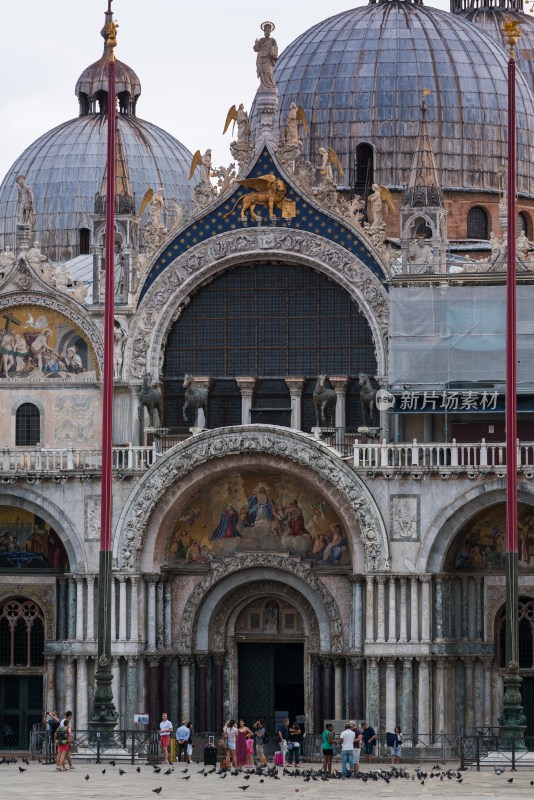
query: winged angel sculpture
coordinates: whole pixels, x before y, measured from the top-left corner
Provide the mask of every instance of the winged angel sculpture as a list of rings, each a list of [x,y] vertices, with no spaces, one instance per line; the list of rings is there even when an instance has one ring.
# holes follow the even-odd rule
[[[228,111],[223,132],[224,135],[232,122],[232,135],[236,124],[237,124],[237,143],[242,144],[248,142],[250,130],[249,126],[248,115],[242,102],[237,109],[234,103]]]
[[[240,203],[242,202],[240,220],[243,221],[247,220],[247,212],[249,212],[251,220],[261,221],[262,217],[255,212],[256,205],[268,206],[270,219],[275,219],[274,207],[282,208],[282,203],[286,194],[286,184],[280,179],[271,173],[266,175],[255,178],[251,178],[237,181],[239,184],[253,191],[238,198],[229,212],[224,215],[224,220],[228,218]]]
[[[372,225],[373,228],[377,227],[383,223],[384,204],[385,202],[390,212],[394,215],[396,214],[396,209],[391,195],[388,189],[384,186],[376,184],[372,184],[372,192],[369,196],[369,204],[372,211],[373,218]]]
[[[319,169],[321,175],[324,183],[333,183],[333,170],[336,169],[340,177],[344,177],[344,171],[336,153],[330,146],[327,151],[326,149],[322,147],[318,150],[322,160]]]

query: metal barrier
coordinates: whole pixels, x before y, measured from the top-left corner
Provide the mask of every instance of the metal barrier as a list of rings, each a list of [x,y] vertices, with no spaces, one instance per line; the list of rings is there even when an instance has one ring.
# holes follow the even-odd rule
[[[73,734],[73,739],[71,745],[71,754],[74,759],[95,760],[98,765],[104,759],[110,759],[134,764],[138,759],[142,759],[149,763],[158,763],[161,756],[158,732],[152,731],[128,730],[114,730],[110,732],[84,731],[75,730]],[[30,754],[32,758],[41,758],[48,764],[54,763],[56,756],[56,747],[47,729],[41,724],[33,726],[30,736]]]
[[[527,767],[532,769],[534,765],[534,759],[532,752],[534,745],[534,736],[524,736],[526,750],[518,750],[514,741],[509,746],[508,741],[502,740],[500,727],[482,727],[475,729],[463,729],[462,733],[459,738],[459,753],[462,768],[469,766],[476,766],[477,771],[485,767],[495,768],[499,767],[513,771],[520,767]]]

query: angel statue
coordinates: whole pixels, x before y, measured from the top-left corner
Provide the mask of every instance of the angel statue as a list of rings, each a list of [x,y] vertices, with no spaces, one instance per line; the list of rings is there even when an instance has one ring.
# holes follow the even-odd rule
[[[299,123],[302,124],[305,134],[309,134],[309,129],[306,116],[304,109],[295,102],[291,102],[288,115],[285,134],[285,140],[288,145],[299,145]]]
[[[200,167],[201,173],[201,183],[211,191],[212,185],[210,179],[212,175],[211,168],[211,149],[207,149],[203,156],[198,149],[194,154],[190,169],[189,180],[191,180],[197,167]]]
[[[333,169],[337,170],[340,177],[344,177],[344,171],[334,150],[331,148],[326,149],[322,147],[318,150],[321,157],[321,165],[318,167],[323,180],[322,181],[323,184],[333,183]]]
[[[237,144],[246,144],[249,139],[250,129],[249,125],[248,114],[244,108],[244,104],[242,102],[237,109],[235,103],[228,111],[223,132],[223,136],[228,129],[231,121],[232,123],[232,136],[234,131],[237,122]]]
[[[396,209],[391,195],[388,189],[384,186],[379,185],[375,183],[372,186],[372,192],[369,196],[369,202],[373,219],[372,226],[376,227],[383,224],[384,201],[385,202],[390,212],[395,215],[396,213]]]

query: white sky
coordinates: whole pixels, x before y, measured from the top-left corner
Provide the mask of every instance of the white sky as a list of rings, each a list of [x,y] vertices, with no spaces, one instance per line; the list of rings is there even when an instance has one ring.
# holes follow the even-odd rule
[[[230,163],[230,131],[223,139],[222,132],[227,112],[231,105],[243,102],[249,110],[258,84],[255,69],[254,39],[262,35],[258,25],[264,20],[273,20],[277,26],[274,33],[280,52],[301,33],[326,17],[365,3],[358,0],[198,0],[113,0],[114,15],[119,24],[117,57],[133,68],[141,79],[142,94],[137,107],[138,115],[170,132],[191,150],[212,148],[214,165]],[[0,179],[27,146],[49,129],[78,115],[78,106],[74,91],[76,81],[83,69],[98,59],[102,53],[103,41],[100,36],[108,0],[0,0],[0,22],[2,33],[0,52],[1,95],[0,138]],[[449,0],[434,0],[427,5],[449,9]]]

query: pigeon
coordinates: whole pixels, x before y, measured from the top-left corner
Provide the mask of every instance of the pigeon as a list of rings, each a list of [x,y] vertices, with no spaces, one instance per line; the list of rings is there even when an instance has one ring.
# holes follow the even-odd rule
[[[264,779],[262,779],[264,778],[260,779],[259,783],[264,783]],[[534,780],[533,782],[530,783],[534,784]]]
[[[141,768],[139,766],[136,768],[136,772],[140,773],[141,772]]]
[[[90,778],[89,774],[88,773],[85,777],[85,779],[87,782]]]
[[[159,787],[154,789],[153,788],[152,792],[158,794],[162,791],[162,787]]]
[[[248,774],[245,776],[244,777],[245,780],[249,780],[250,778],[250,774]]]
[[[514,780],[512,776],[511,778],[507,779],[507,782],[511,784],[513,781]],[[20,771],[20,766],[19,769]]]
[[[19,766],[19,773],[23,773],[27,770]]]
[[[24,760],[23,758],[23,763],[25,763],[28,767],[30,764],[30,763],[28,759],[26,757]]]
[[[154,767],[154,774],[157,774],[161,772],[161,768],[157,767]]]
[[[187,777],[182,777],[182,780],[189,780],[191,776],[185,776]]]
[[[119,769],[119,775],[121,775],[121,776],[125,774],[125,771],[121,769]]]
[[[244,791],[248,789],[249,788],[251,787],[249,785],[245,785],[243,786],[239,786],[240,789]]]
[[[170,768],[165,772],[162,774],[167,775],[173,774],[172,773],[172,769]]]
[[[187,767],[183,770],[181,770],[182,773],[186,773],[188,772],[188,768]]]
[[[103,769],[102,772],[102,774],[105,774],[106,773],[106,769]]]
[[[116,763],[114,760],[112,761],[110,761],[109,764],[114,767],[115,767]]]

